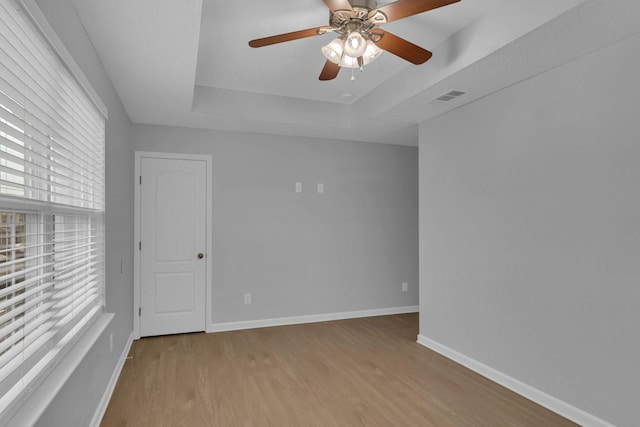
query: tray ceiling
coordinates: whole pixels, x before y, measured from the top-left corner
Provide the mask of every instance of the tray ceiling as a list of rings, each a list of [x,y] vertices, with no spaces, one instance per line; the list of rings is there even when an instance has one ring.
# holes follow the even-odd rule
[[[327,24],[329,13],[321,0],[275,0],[254,2],[202,0],[71,0],[132,121],[142,123],[317,137],[408,145],[417,145],[418,123],[636,32],[640,6],[632,0],[468,0],[388,24],[382,28],[434,52],[433,59],[420,66],[411,65],[387,52],[350,80],[351,70],[343,69],[336,80],[321,82],[318,77],[325,60],[319,49],[336,36],[331,34],[255,49],[248,47],[247,42],[252,39]],[[453,89],[467,93],[449,102],[432,102],[435,98]]]

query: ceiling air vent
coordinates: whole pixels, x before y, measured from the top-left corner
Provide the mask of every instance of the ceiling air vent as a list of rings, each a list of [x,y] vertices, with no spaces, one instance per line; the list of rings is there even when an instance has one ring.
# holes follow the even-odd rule
[[[436,105],[451,101],[461,96],[466,94],[466,92],[455,90],[450,90],[444,94],[437,97],[424,102],[424,104],[434,104]]]
[[[443,95],[440,96],[434,99],[437,101],[442,101],[447,102],[465,94],[467,92],[452,90]]]

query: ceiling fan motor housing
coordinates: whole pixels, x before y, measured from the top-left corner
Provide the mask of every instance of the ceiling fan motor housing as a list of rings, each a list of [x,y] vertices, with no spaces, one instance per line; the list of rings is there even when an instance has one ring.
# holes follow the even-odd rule
[[[377,0],[349,0],[350,5],[352,6],[352,10],[338,10],[331,12],[330,19],[330,26],[337,32],[345,36],[354,31],[357,31],[370,40],[370,33],[372,29],[386,21],[386,16],[381,13],[377,13],[371,16],[371,12],[377,9]]]

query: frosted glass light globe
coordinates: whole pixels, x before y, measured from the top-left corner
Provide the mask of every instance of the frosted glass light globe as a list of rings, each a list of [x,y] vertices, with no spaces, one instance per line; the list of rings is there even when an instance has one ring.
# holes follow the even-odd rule
[[[349,56],[356,58],[362,56],[367,48],[367,44],[365,40],[359,32],[353,30],[347,37],[344,44],[344,53]]]
[[[377,47],[372,41],[368,40],[366,44],[366,48],[364,53],[363,55],[364,65],[367,65],[378,57],[383,53],[383,50]]]
[[[343,42],[339,37],[322,48],[322,52],[327,59],[336,64],[339,64],[342,56],[343,56],[343,48],[344,50]]]

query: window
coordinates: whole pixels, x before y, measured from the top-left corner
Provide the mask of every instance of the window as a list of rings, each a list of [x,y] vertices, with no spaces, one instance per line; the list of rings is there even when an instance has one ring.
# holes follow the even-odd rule
[[[24,318],[25,290],[21,284],[25,281],[25,263],[24,258],[25,254],[26,220],[26,213],[1,212],[0,217],[0,329],[9,328],[16,320]],[[13,331],[5,334],[1,337],[0,345],[12,338]],[[10,350],[6,349],[0,353],[0,357]]]
[[[52,368],[103,308],[104,280],[104,117],[33,24],[16,0],[0,0],[0,413],[4,414],[18,405]]]

